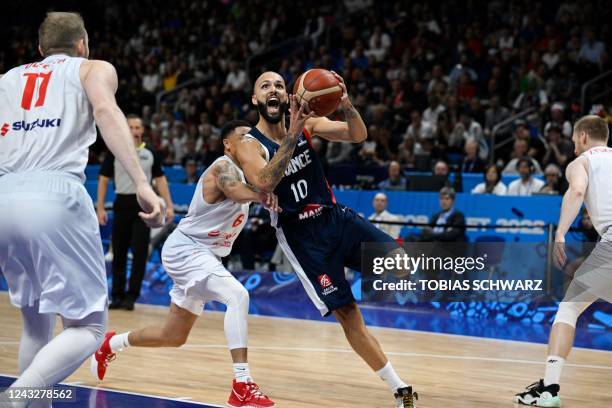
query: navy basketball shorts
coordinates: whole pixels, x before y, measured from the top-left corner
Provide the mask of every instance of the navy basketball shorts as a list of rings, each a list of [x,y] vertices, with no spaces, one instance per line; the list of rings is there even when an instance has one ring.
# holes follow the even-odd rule
[[[311,300],[323,316],[328,316],[332,311],[355,302],[350,285],[345,276],[344,266],[361,272],[361,242],[391,243],[395,244],[395,240],[360,216],[350,208],[338,205],[327,209],[315,218],[285,223],[277,229],[277,237],[283,251],[289,260]]]

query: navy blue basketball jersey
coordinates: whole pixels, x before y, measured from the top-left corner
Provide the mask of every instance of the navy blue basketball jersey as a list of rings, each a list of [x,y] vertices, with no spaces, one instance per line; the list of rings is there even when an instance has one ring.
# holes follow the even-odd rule
[[[330,207],[336,204],[334,194],[325,177],[322,165],[311,144],[308,132],[304,129],[298,138],[298,142],[284,175],[274,191],[279,199],[279,206],[283,209],[278,216],[277,225],[281,225],[286,221],[307,219],[317,217],[325,207]],[[260,132],[257,128],[252,127],[249,134],[258,140],[268,152],[268,159],[271,160],[280,146]]]

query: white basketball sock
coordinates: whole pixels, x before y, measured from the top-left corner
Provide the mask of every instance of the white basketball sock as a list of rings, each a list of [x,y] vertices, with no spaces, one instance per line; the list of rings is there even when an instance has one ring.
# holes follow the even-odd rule
[[[399,388],[407,387],[408,385],[404,382],[403,382],[394,369],[389,361],[388,361],[386,365],[381,369],[375,372],[379,375],[382,380],[385,381],[390,390],[395,394]]]
[[[562,370],[565,362],[564,358],[557,356],[548,356],[547,359],[545,374],[544,379],[544,385],[547,386],[553,384],[559,384]]]
[[[128,336],[130,332],[126,332],[126,333],[117,334],[111,337],[109,341],[109,344],[112,352],[115,353],[124,349],[130,346],[128,338]]]
[[[250,374],[249,364],[247,363],[235,363],[234,362],[233,367],[234,376],[237,382],[248,382],[252,381],[252,378]]]

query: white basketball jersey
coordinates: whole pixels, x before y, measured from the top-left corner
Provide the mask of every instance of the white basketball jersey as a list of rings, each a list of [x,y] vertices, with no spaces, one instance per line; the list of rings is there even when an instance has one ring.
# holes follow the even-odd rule
[[[58,171],[74,175],[85,181],[84,170],[88,160],[88,147],[96,141],[96,133],[92,107],[82,87],[79,76],[79,68],[85,59],[71,57],[64,55],[52,55],[42,61],[16,67],[0,78],[0,176],[9,173],[36,171]]]
[[[203,196],[204,177],[216,163],[222,160],[228,161],[238,170],[242,182],[246,182],[244,175],[240,168],[227,156],[223,156],[214,161],[201,176],[199,180],[187,214],[180,222],[177,229],[195,241],[206,246],[216,255],[222,257],[227,256],[231,251],[232,245],[246,223],[249,207],[248,203],[240,204],[229,199],[213,204],[206,203]]]
[[[592,148],[582,154],[588,160],[588,185],[585,197],[585,205],[592,222],[599,235],[602,236],[612,224],[612,149],[607,147],[602,146]]]

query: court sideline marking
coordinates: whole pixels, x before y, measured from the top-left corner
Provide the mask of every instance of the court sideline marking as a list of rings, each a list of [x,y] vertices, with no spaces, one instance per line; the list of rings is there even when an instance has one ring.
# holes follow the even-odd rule
[[[423,353],[386,351],[385,354],[403,357],[418,357],[444,359],[451,360],[478,361],[508,363],[539,365],[546,365],[544,361],[525,360],[517,359],[486,357],[458,355]],[[336,353],[354,353],[353,349],[343,348],[326,348],[304,347],[266,346],[254,346],[250,345],[248,349],[267,351],[272,351],[313,352]],[[187,344],[180,347],[186,349],[227,349],[227,345],[203,344]],[[565,366],[579,368],[605,370],[612,370],[612,366],[606,366],[582,364],[566,363]],[[19,342],[0,342],[0,345],[18,345]]]
[[[441,354],[402,352],[385,351],[385,354],[394,356],[407,357],[419,357],[471,361],[480,361],[524,364],[545,365],[546,361],[540,361],[500,358],[488,357],[468,356]],[[255,350],[276,351],[314,352],[337,353],[354,353],[353,349],[343,348],[324,348],[302,347],[266,346],[249,346],[249,349]],[[180,347],[188,349],[227,349],[227,345],[190,344],[187,344]],[[566,363],[565,366],[570,367],[605,370],[612,370],[612,366],[605,366],[581,364],[576,364]]]
[[[79,388],[88,388],[86,389],[105,391],[122,394],[126,394],[131,395],[171,401],[182,402],[189,404],[206,406],[211,407],[219,408],[223,408],[226,406],[211,403],[207,403],[194,401],[190,401],[191,397],[180,397],[174,398],[142,393],[130,391],[125,391],[116,389],[101,387],[84,385],[77,381],[77,382],[60,383],[60,385],[69,386],[73,386]],[[11,375],[3,373],[0,373],[0,377],[14,378],[18,378],[14,375]]]

